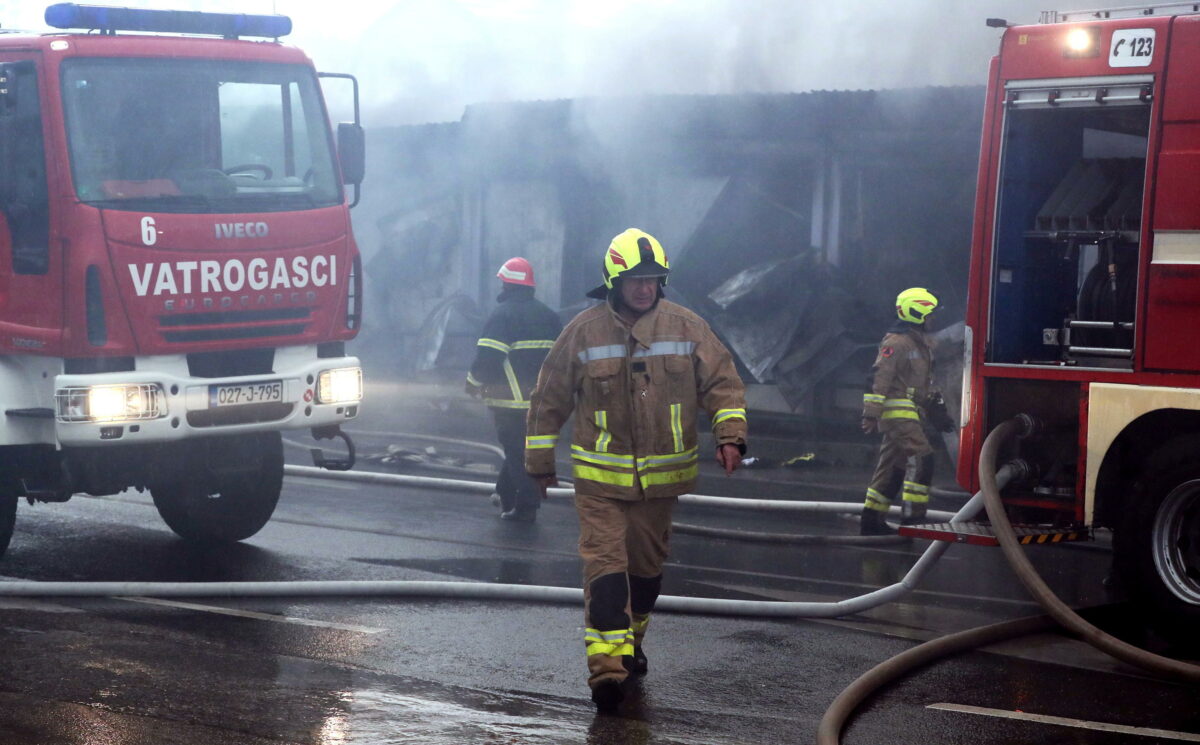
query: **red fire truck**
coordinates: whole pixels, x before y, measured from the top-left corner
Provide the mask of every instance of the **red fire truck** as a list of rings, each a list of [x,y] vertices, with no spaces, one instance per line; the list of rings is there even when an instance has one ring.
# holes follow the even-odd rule
[[[335,142],[312,62],[301,52],[277,42],[292,26],[286,17],[120,9],[59,3],[45,11],[48,26],[83,31],[42,34],[0,33],[0,455],[0,552],[10,543],[17,501],[63,502],[76,493],[111,494],[129,488],[148,489],[166,525],[188,540],[215,542],[240,540],[257,532],[274,512],[282,482],[281,430],[307,428],[318,438],[343,437],[339,424],[357,415],[362,394],[360,362],[344,351],[361,318],[361,270],[342,183],[359,185],[364,169],[363,138],[355,100],[355,122],[339,125]],[[324,465],[348,468],[345,458]]]
[[[991,428],[1020,413],[1040,421],[1039,431],[1010,452],[1033,465],[1038,476],[1005,489],[1006,507],[1022,521],[1050,527],[1026,536],[1034,541],[1056,541],[1101,526],[1113,529],[1115,575],[1161,629],[1193,635],[1200,616],[1200,81],[1200,4],[1175,3],[1154,7],[1044,14],[1040,25],[1007,27],[990,71],[982,139],[967,316],[959,482],[976,490],[979,446]]]

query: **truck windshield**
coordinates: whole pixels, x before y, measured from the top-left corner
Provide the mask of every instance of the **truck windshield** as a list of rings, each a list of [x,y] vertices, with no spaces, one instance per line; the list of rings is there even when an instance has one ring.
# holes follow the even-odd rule
[[[327,122],[314,73],[303,66],[254,62],[133,58],[82,58],[63,61],[61,78],[72,169],[77,196],[84,202],[104,207],[179,212],[228,212],[297,210],[341,203],[341,186],[330,148]]]

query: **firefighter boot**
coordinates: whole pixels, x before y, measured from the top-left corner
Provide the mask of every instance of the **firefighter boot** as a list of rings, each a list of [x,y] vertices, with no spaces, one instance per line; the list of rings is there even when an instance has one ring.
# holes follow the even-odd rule
[[[895,535],[895,531],[887,523],[884,518],[886,513],[864,506],[861,519],[860,535],[865,536]]]
[[[611,678],[601,679],[591,690],[591,697],[597,708],[598,714],[616,714],[624,695],[620,682]]]
[[[644,652],[640,646],[635,646],[633,656],[623,656],[622,661],[623,665],[631,676],[641,676],[646,674],[648,670],[648,661]]]
[[[901,525],[914,525],[926,522],[927,504],[907,501],[903,503]]]
[[[500,514],[500,518],[505,521],[526,522],[536,522],[537,509],[517,508],[505,511]]]

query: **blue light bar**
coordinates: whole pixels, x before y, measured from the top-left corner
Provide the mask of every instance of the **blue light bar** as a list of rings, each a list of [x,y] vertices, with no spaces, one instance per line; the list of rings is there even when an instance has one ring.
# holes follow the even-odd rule
[[[131,31],[213,35],[231,38],[248,36],[253,37],[279,38],[292,32],[292,23],[290,17],[279,15],[260,15],[141,9],[59,3],[46,7],[44,19],[49,26],[62,29],[85,29],[113,33],[119,30]]]

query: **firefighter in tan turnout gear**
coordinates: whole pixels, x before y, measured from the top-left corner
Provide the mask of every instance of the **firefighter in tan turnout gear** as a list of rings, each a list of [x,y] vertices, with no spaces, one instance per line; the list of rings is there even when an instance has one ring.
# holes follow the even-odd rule
[[[896,298],[897,324],[882,338],[868,390],[863,397],[862,428],[865,433],[881,430],[883,439],[876,469],[867,490],[861,525],[861,535],[886,535],[894,532],[883,519],[898,491],[902,494],[904,524],[914,524],[923,521],[926,513],[934,462],[933,452],[923,426],[924,421],[945,432],[953,426],[939,392],[932,386],[933,342],[929,336],[928,319],[937,307],[938,299],[924,288],[909,288]]]
[[[630,674],[645,674],[647,664],[642,642],[660,590],[671,525],[671,513],[678,496],[693,489],[697,476],[697,412],[702,409],[715,434],[716,458],[729,475],[740,465],[747,434],[744,388],[728,351],[698,315],[662,298],[670,263],[657,239],[632,228],[614,238],[603,259],[603,284],[588,295],[606,301],[577,315],[559,337],[543,365],[531,401],[527,425],[526,467],[543,491],[556,483],[554,445],[568,416],[575,415],[571,453],[580,531],[579,550],[584,563],[585,643],[592,699],[601,713],[613,713],[624,696],[621,685]]]

